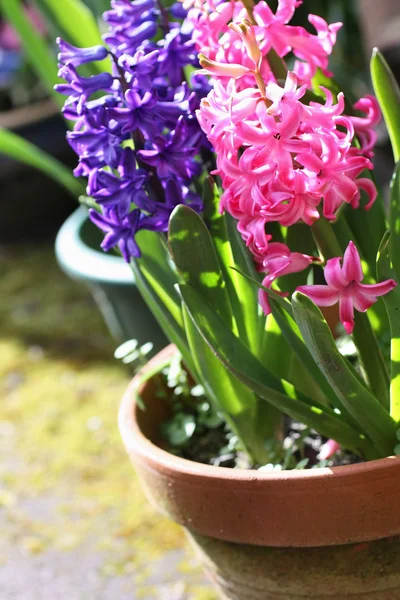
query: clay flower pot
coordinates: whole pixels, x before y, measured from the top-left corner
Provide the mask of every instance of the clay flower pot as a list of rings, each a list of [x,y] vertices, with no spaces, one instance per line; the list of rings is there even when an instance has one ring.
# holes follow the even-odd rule
[[[205,570],[226,600],[319,599],[342,600],[346,598],[357,599],[395,600],[400,598],[400,458],[394,457],[351,466],[298,471],[260,472],[209,466],[179,458],[163,450],[159,434],[159,425],[168,415],[168,404],[155,395],[157,381],[153,378],[140,387],[141,374],[133,379],[123,398],[119,416],[119,426],[126,449],[136,469],[148,498],[159,510],[184,527],[197,548]],[[152,368],[175,349],[170,345],[154,358],[145,369]],[[135,403],[134,392],[137,387],[146,405],[146,411],[140,410]]]

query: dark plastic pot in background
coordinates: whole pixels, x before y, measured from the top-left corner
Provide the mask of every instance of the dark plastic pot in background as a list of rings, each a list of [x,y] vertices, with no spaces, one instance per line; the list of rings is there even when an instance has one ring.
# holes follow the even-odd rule
[[[0,229],[0,243],[6,243],[41,239],[55,235],[61,225],[77,206],[77,201],[61,186],[38,170],[0,154],[0,208],[1,212]],[[23,108],[0,113],[0,126],[10,129],[38,147],[72,168],[77,165],[77,157],[66,141],[66,127],[57,107],[49,99]]]
[[[137,339],[142,344],[151,341],[154,345],[154,352],[165,346],[166,339],[159,326],[145,303],[136,287],[133,274],[130,268],[123,259],[111,254],[104,253],[100,247],[102,236],[95,226],[89,220],[85,209],[81,206],[66,221],[61,228],[57,236],[55,249],[58,262],[63,271],[73,279],[84,282],[89,288],[97,304],[112,335],[118,344],[129,339]]]

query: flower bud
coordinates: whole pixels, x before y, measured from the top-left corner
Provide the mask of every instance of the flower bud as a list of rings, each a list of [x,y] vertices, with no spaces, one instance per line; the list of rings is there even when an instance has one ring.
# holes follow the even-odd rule
[[[252,71],[250,69],[242,65],[236,64],[220,63],[216,61],[212,60],[208,58],[203,54],[199,54],[199,61],[204,70],[204,72],[210,75],[214,75],[230,77],[236,79]]]
[[[262,54],[259,47],[257,42],[253,25],[248,20],[244,20],[241,24],[236,24],[232,23],[228,26],[239,35],[245,44],[250,59],[254,62],[256,66],[259,66],[260,62],[262,59]]]

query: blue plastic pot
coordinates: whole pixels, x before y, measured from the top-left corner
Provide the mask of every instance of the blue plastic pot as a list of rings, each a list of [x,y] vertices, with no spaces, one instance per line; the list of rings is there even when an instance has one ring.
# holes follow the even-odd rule
[[[57,235],[55,248],[57,260],[62,270],[73,279],[84,282],[89,288],[102,314],[110,332],[116,341],[120,343],[129,339],[137,339],[140,344],[151,341],[154,345],[154,353],[166,345],[167,341],[159,326],[141,296],[135,284],[134,276],[130,268],[123,259],[113,255],[104,253],[100,247],[102,235],[88,218],[86,210],[80,206],[65,222]]]

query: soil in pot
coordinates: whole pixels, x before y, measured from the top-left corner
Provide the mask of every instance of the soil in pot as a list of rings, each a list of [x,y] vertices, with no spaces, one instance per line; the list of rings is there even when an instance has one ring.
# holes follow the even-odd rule
[[[234,468],[271,470],[317,468],[339,466],[363,462],[362,458],[339,448],[328,458],[321,458],[320,454],[327,440],[308,427],[287,417],[283,420],[283,440],[277,443],[269,443],[268,448],[270,459],[267,465],[253,464],[241,447],[237,436],[231,431],[217,411],[209,404],[201,386],[192,385],[178,355],[178,360],[160,374],[160,385],[159,394],[169,406],[170,413],[160,427],[160,437],[163,447],[169,452],[179,457],[204,464]]]

